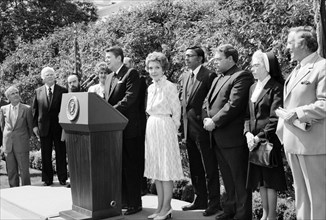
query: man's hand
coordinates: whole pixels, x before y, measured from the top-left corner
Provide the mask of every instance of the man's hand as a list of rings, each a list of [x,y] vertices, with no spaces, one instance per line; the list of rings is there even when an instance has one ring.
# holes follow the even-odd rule
[[[259,139],[258,137],[253,135],[252,133],[248,132],[245,135],[246,137],[249,150],[250,151],[252,151],[256,146],[257,148],[258,142],[259,144]]]
[[[212,131],[214,130],[216,126],[214,122],[211,118],[205,118],[203,121],[204,125],[204,129],[208,131]]]
[[[285,115],[284,119],[287,123],[292,124],[293,124],[294,120],[296,120],[298,117],[296,113],[297,112],[289,112]]]
[[[38,140],[39,142],[40,140],[39,130],[38,127],[34,127],[33,130],[34,133]]]

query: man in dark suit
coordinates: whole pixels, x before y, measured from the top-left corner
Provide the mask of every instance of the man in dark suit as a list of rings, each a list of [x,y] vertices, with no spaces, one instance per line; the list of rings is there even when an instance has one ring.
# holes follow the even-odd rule
[[[203,111],[204,125],[205,129],[212,132],[214,147],[225,187],[227,196],[223,209],[223,214],[215,216],[217,220],[232,219],[237,219],[246,220],[251,219],[251,199],[252,197],[250,189],[246,189],[246,180],[248,160],[248,149],[245,136],[243,134],[245,114],[248,100],[249,88],[254,81],[251,73],[238,68],[236,64],[238,60],[238,52],[233,46],[226,44],[218,47],[214,57],[217,69],[220,74],[213,82],[210,90],[207,96],[206,110]]]
[[[116,46],[105,49],[105,58],[109,68],[113,71],[108,76],[105,85],[105,98],[112,106],[129,119],[128,123],[123,132],[122,170],[122,202],[126,204],[128,210],[123,214],[128,215],[136,213],[142,210],[141,193],[141,182],[143,174],[144,154],[143,145],[139,144],[143,134],[141,126],[140,100],[144,97],[140,97],[141,91],[141,83],[139,73],[134,69],[127,68],[123,63],[124,56],[121,48]]]
[[[205,55],[203,50],[199,47],[191,47],[186,50],[185,57],[186,66],[191,70],[184,73],[181,99],[182,105],[184,133],[189,159],[191,178],[195,193],[195,200],[189,205],[182,207],[183,211],[201,209],[206,209],[203,213],[204,216],[209,216],[215,214],[220,208],[220,190],[218,164],[215,153],[210,144],[209,132],[203,128],[203,123],[201,118],[203,102],[211,86],[212,82],[217,75],[202,65],[205,61]]]
[[[3,142],[4,152],[6,155],[7,170],[9,183],[10,187],[15,187],[19,186],[19,174],[20,176],[22,185],[31,185],[29,167],[29,140],[33,133],[32,120],[32,111],[30,106],[20,103],[21,99],[18,88],[14,86],[10,86],[5,92],[6,96],[10,102],[10,104],[0,107],[0,125],[3,132]]]
[[[47,186],[52,185],[53,181],[52,154],[53,144],[55,148],[56,162],[57,175],[61,185],[66,185],[67,173],[66,150],[65,142],[61,141],[62,129],[59,123],[59,115],[61,104],[62,94],[68,91],[55,83],[55,73],[53,68],[49,67],[44,67],[41,72],[41,78],[43,79],[44,85],[36,89],[32,107],[33,111],[33,130],[35,134],[41,142],[42,170],[42,181],[44,181],[43,185]]]

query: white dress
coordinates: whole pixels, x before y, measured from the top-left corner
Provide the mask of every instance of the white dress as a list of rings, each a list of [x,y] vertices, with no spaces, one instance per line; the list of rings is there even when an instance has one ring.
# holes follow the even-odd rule
[[[167,80],[165,76],[163,76],[158,83],[155,82],[149,86],[148,91],[147,105],[146,112],[150,115],[147,121],[145,141],[145,169],[144,176],[153,179],[162,181],[179,180],[184,177],[181,162],[181,158],[177,135],[180,124],[181,108],[176,85]]]
[[[104,98],[105,90],[104,86],[101,86],[100,82],[99,84],[96,84],[89,87],[88,92],[96,93],[97,94],[102,98]]]

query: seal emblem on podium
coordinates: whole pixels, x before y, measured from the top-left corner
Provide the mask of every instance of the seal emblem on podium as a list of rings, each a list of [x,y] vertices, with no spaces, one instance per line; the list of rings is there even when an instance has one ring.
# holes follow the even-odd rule
[[[77,96],[73,96],[68,100],[66,108],[66,112],[67,118],[71,121],[75,120],[77,118],[79,111],[79,103],[77,98],[75,97]]]

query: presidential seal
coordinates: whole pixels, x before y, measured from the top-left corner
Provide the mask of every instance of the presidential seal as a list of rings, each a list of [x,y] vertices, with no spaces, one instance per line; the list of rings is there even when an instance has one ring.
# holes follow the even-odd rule
[[[78,99],[74,96],[72,96],[68,101],[66,108],[66,112],[67,118],[71,121],[75,120],[78,115],[79,111],[79,104]]]

